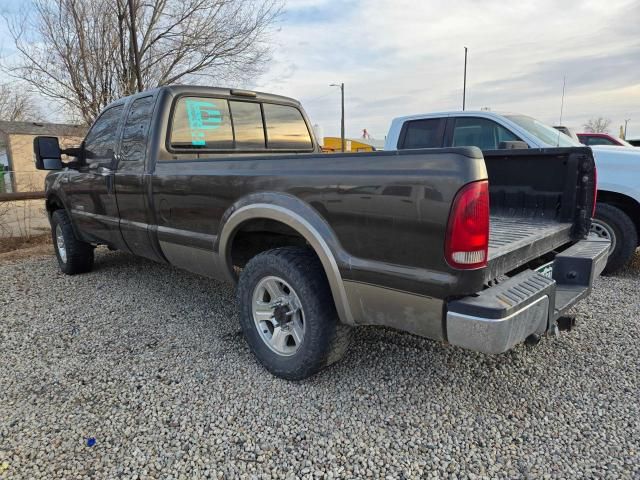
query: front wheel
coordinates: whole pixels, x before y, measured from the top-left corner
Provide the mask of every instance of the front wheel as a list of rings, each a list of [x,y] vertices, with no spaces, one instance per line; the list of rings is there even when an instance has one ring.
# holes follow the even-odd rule
[[[65,210],[55,210],[51,217],[51,222],[52,236],[57,259],[60,268],[63,273],[71,275],[88,272],[92,269],[94,260],[94,248],[89,244],[81,241],[76,238],[69,218]]]
[[[308,377],[341,358],[348,347],[351,328],[339,322],[332,295],[321,263],[310,249],[296,247],[285,247],[267,251],[256,256],[247,263],[240,276],[237,295],[240,312],[240,322],[246,339],[253,353],[262,365],[274,375],[290,380],[300,380]]]
[[[611,274],[616,272],[628,263],[634,254],[638,244],[638,235],[634,223],[625,212],[615,206],[604,203],[598,203],[596,207],[596,212],[591,225],[591,232],[602,238],[608,239],[611,243],[607,264],[604,270],[604,274]]]

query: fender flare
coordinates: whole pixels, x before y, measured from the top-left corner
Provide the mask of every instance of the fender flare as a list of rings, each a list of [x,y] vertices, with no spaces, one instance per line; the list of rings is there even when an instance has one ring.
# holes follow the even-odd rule
[[[62,207],[60,209],[64,210],[69,218],[72,229],[76,238],[80,238],[78,230],[76,226],[70,210],[64,200],[62,195],[56,191],[51,192],[47,192],[45,196],[45,209],[50,222],[51,216],[54,210],[50,212],[47,206],[53,199],[57,200],[54,202]]]
[[[640,191],[634,189],[626,186],[617,184],[609,183],[602,183],[598,182],[597,187],[598,194],[601,190],[604,194],[612,194],[621,196],[626,197],[631,200],[640,205]]]
[[[226,218],[217,241],[217,249],[226,276],[233,283],[238,282],[231,261],[231,245],[235,234],[240,227],[247,221],[255,219],[267,219],[282,222],[297,231],[308,242],[320,259],[327,277],[338,314],[341,321],[347,325],[356,325],[350,309],[347,295],[336,258],[336,254],[331,248],[330,243],[334,244],[335,249],[340,248],[334,235],[327,241],[320,230],[328,230],[328,225],[313,209],[296,198],[288,196],[279,199],[289,204],[294,198],[297,205],[308,212],[312,212],[314,219],[322,222],[321,226],[316,226],[299,212],[295,212],[292,208],[277,204],[264,202],[256,203],[250,203],[233,210]]]

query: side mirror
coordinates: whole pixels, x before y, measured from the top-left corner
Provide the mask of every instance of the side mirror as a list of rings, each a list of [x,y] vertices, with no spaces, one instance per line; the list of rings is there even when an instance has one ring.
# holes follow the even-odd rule
[[[527,143],[523,141],[503,141],[499,143],[499,149],[528,149],[529,147]]]
[[[34,143],[35,165],[37,170],[59,170],[63,168],[63,166],[58,138],[54,137],[39,136],[34,138]]]

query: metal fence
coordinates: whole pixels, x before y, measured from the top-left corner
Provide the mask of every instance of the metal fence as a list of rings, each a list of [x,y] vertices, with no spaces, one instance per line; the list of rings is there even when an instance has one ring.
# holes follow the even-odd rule
[[[0,201],[26,200],[33,199],[40,199],[44,198],[43,183],[45,175],[41,172],[24,172],[5,170],[0,170]]]

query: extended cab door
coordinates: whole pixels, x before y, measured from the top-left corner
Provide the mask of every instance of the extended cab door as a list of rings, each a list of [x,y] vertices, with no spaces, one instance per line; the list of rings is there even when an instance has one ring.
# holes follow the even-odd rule
[[[117,159],[117,148],[125,102],[110,107],[103,111],[91,128],[82,145],[84,159],[78,171],[70,172],[66,190],[69,201],[71,216],[82,239],[89,242],[107,244],[119,249],[126,248],[119,230],[119,217],[114,188],[114,169]]]
[[[150,228],[155,222],[149,193],[151,181],[147,171],[151,163],[148,159],[150,146],[149,137],[157,95],[157,91],[150,94],[143,94],[134,98],[129,102],[123,129],[115,181],[115,185],[120,221],[120,228],[123,239],[130,251],[137,255],[146,257],[156,261],[164,261],[155,246]]]

